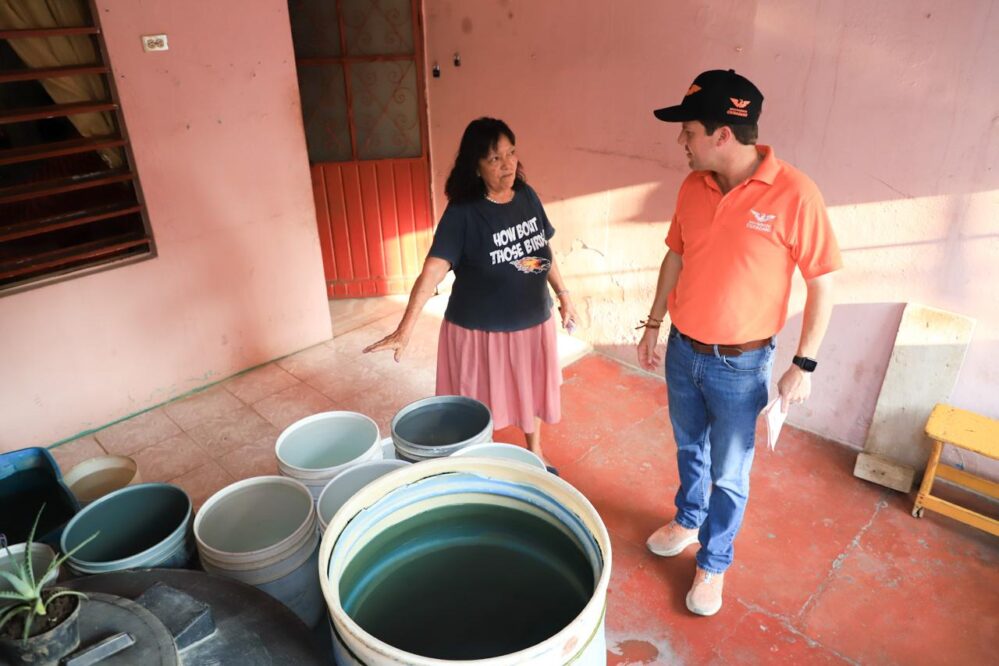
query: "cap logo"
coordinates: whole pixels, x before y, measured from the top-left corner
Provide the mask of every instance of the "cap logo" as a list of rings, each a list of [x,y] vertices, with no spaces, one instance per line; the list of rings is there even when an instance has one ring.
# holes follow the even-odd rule
[[[685,93],[685,97],[700,91],[702,88],[696,84],[692,84],[689,88],[687,92]]]
[[[730,100],[734,106],[740,109],[745,109],[751,102],[750,100],[746,100],[734,98],[730,98]]]

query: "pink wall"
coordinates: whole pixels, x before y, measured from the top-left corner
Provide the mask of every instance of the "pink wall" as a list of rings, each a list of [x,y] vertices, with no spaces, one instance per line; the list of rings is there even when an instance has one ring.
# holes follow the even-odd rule
[[[767,95],[760,135],[781,156],[811,174],[825,194],[847,262],[830,333],[823,348],[813,401],[791,415],[794,424],[857,447],[864,444],[904,301],[920,302],[978,318],[978,326],[952,402],[999,419],[999,317],[993,275],[999,260],[999,92],[992,63],[999,62],[999,15],[995,2],[927,0],[808,2],[712,0],[689,2],[579,0],[573,3],[521,0],[469,3],[452,0],[425,0],[428,66],[439,61],[443,75],[427,85],[437,213],[445,205],[441,189],[465,123],[480,114],[505,118],[518,135],[518,151],[559,232],[553,244],[588,324],[582,334],[602,350],[633,362],[634,323],[648,311],[675,193],[688,168],[675,141],[677,128],[653,120],[652,108],[678,102],[694,75],[705,69],[732,67],[752,78]],[[999,465],[975,459],[967,466],[999,478]],[[781,336],[783,362],[798,333],[789,327]],[[801,284],[792,299],[791,316],[801,312]],[[451,65],[453,52],[462,54],[461,68]]]
[[[111,422],[247,368],[331,337],[286,4],[283,0],[252,2],[252,12],[240,0],[147,2],[97,0],[158,248],[157,259],[0,298],[0,450],[47,444]],[[168,33],[169,52],[143,53],[139,35]]]

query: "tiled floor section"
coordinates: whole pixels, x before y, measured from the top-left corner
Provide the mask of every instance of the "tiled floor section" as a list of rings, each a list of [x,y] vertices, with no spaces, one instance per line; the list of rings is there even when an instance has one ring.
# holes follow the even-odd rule
[[[607,620],[608,664],[619,666],[639,664],[796,664],[819,663],[906,664],[990,664],[999,656],[999,540],[930,513],[920,521],[908,515],[912,499],[853,478],[854,452],[795,429],[786,430],[776,452],[759,451],[754,467],[752,498],[744,528],[736,543],[736,563],[726,577],[725,608],[713,619],[691,616],[683,601],[693,573],[694,547],[673,560],[654,557],[643,547],[646,536],[671,517],[677,479],[663,383],[599,355],[589,355],[565,371],[562,423],[544,429],[545,452],[566,479],[593,501],[611,533],[614,550]],[[379,312],[377,321],[358,326],[328,342],[244,374],[209,389],[52,450],[63,469],[105,450],[134,456],[146,481],[169,481],[184,487],[198,507],[215,491],[239,479],[276,472],[272,447],[280,430],[304,415],[328,409],[355,410],[372,416],[386,433],[391,416],[405,403],[432,393],[437,320],[427,315],[421,320],[406,359],[398,366],[389,355],[361,356],[360,349],[393,329],[398,317]],[[522,435],[505,429],[495,439],[523,444]]]

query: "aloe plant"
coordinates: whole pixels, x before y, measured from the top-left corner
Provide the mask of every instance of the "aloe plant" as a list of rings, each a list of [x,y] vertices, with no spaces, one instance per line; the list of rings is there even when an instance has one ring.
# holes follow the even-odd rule
[[[24,552],[23,562],[17,562],[6,545],[4,547],[8,555],[15,564],[15,572],[0,571],[0,575],[11,585],[13,591],[0,591],[0,602],[6,601],[0,609],[0,630],[12,619],[23,612],[27,615],[24,625],[22,640],[27,642],[35,617],[47,615],[47,605],[60,596],[76,596],[86,599],[86,595],[72,590],[61,590],[54,592],[43,598],[43,583],[52,571],[56,570],[72,555],[97,537],[99,533],[94,534],[67,553],[53,560],[44,573],[36,579],[31,554],[33,541],[44,507],[43,503],[35,520],[27,540]],[[13,606],[7,605],[12,601]]]

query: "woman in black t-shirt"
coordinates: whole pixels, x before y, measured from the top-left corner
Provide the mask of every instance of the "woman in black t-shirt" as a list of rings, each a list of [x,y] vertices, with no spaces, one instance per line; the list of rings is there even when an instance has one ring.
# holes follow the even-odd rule
[[[456,275],[439,337],[436,395],[462,395],[478,399],[490,408],[496,430],[513,424],[524,432],[528,447],[543,459],[540,422],[555,423],[560,419],[560,373],[549,283],[558,301],[562,324],[571,334],[577,315],[548,243],[555,232],[536,193],[526,183],[516,152],[514,134],[502,120],[482,117],[470,123],[463,135],[455,163],[444,188],[449,202],[435,233],[434,240],[399,326],[392,334],[364,349],[364,353],[392,349],[398,362],[408,343],[418,315],[450,269]]]

